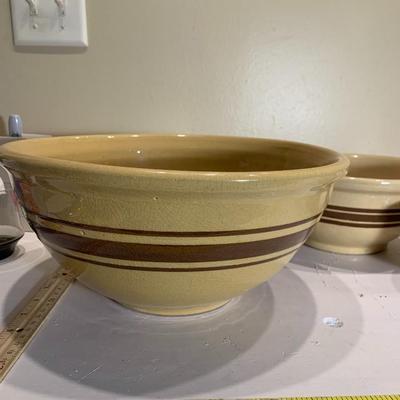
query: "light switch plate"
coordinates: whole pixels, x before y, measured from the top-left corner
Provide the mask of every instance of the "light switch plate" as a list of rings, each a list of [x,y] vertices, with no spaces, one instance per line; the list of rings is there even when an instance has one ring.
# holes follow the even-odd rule
[[[27,0],[10,0],[11,4],[12,20],[14,40],[15,46],[46,46],[69,47],[88,47],[86,15],[86,7],[85,0],[64,0],[65,6],[65,16],[61,16],[55,0],[34,0],[38,8],[38,15],[30,15],[30,9]]]

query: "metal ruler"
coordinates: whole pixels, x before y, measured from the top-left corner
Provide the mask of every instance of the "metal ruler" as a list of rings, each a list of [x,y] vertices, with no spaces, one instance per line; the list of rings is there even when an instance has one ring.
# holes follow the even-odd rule
[[[7,324],[4,330],[0,332],[0,382],[2,382],[7,374],[23,352],[42,325],[46,318],[74,279],[74,275],[65,269],[59,269],[50,275],[42,282],[37,290],[20,312],[17,313]]]

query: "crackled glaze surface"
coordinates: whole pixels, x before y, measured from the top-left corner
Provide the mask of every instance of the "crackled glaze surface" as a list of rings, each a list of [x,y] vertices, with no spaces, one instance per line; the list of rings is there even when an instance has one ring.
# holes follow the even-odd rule
[[[177,315],[196,313],[213,309],[268,279],[285,265],[307,238],[326,205],[333,182],[344,175],[348,163],[346,159],[333,151],[309,145],[281,141],[213,136],[157,135],[109,135],[69,137],[34,140],[3,146],[1,158],[14,177],[19,196],[31,225],[40,239],[56,259],[80,272],[79,280],[89,287],[129,307],[156,314]]]

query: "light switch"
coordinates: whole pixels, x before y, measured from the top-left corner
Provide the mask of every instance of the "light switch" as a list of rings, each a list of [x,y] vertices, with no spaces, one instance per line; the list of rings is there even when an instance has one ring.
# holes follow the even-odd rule
[[[85,0],[11,0],[12,22],[13,27],[14,43],[17,46],[51,46],[74,47],[88,47],[86,15],[86,7]]]

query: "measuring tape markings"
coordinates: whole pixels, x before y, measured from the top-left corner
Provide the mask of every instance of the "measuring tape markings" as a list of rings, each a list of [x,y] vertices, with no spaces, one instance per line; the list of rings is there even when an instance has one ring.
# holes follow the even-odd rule
[[[4,330],[0,333],[0,381],[1,383],[42,325],[53,308],[69,286],[74,281],[74,276],[64,269],[59,269],[51,274],[40,286],[34,295],[23,308],[6,326]]]
[[[261,397],[244,398],[232,399],[230,400],[400,400],[400,394],[394,394],[392,395],[377,395],[355,396],[326,396],[296,397],[283,397],[279,398]],[[225,400],[222,398],[218,399],[206,399],[209,400]]]
[[[303,397],[282,397],[278,398],[264,397],[240,398],[234,399],[229,400],[400,400],[400,395],[396,394],[392,395],[378,395],[356,396],[325,396],[319,397],[321,396]],[[209,400],[226,400],[222,398],[216,399],[206,399]],[[202,399],[197,399],[200,400]]]

